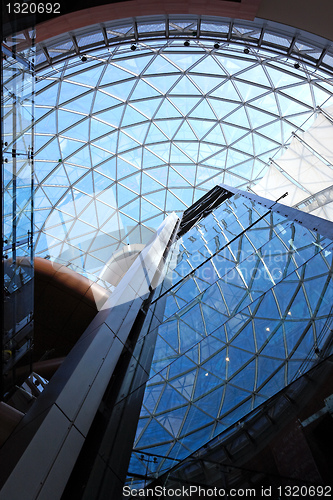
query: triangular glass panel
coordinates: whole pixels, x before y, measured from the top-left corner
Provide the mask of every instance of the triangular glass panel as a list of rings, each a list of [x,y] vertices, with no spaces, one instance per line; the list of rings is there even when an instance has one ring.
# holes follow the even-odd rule
[[[216,124],[212,121],[207,121],[196,119],[188,119],[188,122],[190,126],[193,130],[197,136],[200,141],[215,125]]]
[[[217,418],[219,409],[222,400],[224,389],[224,385],[223,387],[219,387],[209,394],[199,399],[194,402],[195,406],[199,408],[203,411],[208,414],[213,418]]]
[[[221,78],[213,75],[207,74],[209,75],[196,75],[189,73],[191,79],[196,86],[200,89],[202,94],[205,95],[209,94],[214,89],[219,85],[221,84]]]
[[[223,123],[222,128],[225,140],[228,145],[232,144],[240,138],[249,133],[248,132],[247,130],[236,126]]]
[[[260,353],[266,356],[282,359],[285,359],[287,355],[286,352],[286,348],[283,328],[281,325],[274,334],[265,347]]]
[[[196,376],[197,370],[195,369],[191,371],[190,371],[184,375],[181,375],[176,378],[171,380],[170,383],[177,391],[181,393],[183,397],[189,400],[191,400],[193,392],[194,385],[196,381]]]
[[[228,115],[234,111],[239,107],[239,103],[231,102],[215,97],[210,96],[206,99],[210,104],[212,108],[214,113],[219,120],[224,119]]]
[[[94,166],[108,159],[112,156],[112,152],[110,150],[106,150],[103,148],[96,147],[96,146],[92,144],[91,143],[89,147],[90,151],[92,164]],[[71,156],[70,161],[74,163],[73,156]],[[78,155],[74,155],[74,159],[76,156]],[[86,161],[87,163],[87,158]]]
[[[86,168],[79,166],[74,166],[70,165],[66,162],[64,162],[64,165],[71,184],[72,184],[83,175],[87,172],[87,168]],[[85,158],[87,154],[90,155],[86,147],[85,150]]]
[[[168,141],[168,137],[153,123],[151,123],[149,129],[145,142],[146,145],[155,144],[159,142],[163,142]],[[160,122],[156,122],[157,124]]]
[[[249,127],[249,122],[248,117],[245,111],[244,107],[238,109],[226,118],[227,122],[233,125],[244,127]]]
[[[143,148],[142,163],[143,169],[146,171],[152,167],[156,166],[160,164],[161,164],[161,160],[148,150],[149,149]]]
[[[268,94],[252,101],[251,102],[252,105],[260,109],[262,109],[275,114],[279,118],[280,114],[277,104],[277,100],[275,95],[276,94],[272,92]]]
[[[56,161],[58,162],[61,157],[60,154],[59,145],[57,140],[53,139],[50,143],[46,145],[46,147],[42,149],[43,150],[39,152],[39,160]]]
[[[185,120],[179,129],[174,137],[174,141],[184,141],[184,140],[188,141],[192,140],[197,142],[197,138],[193,131],[190,127],[187,121]]]
[[[223,69],[219,65],[214,58],[210,57],[206,57],[206,58],[199,62],[195,67],[191,69],[190,74],[193,72],[200,73],[205,73],[209,75],[214,75],[219,77],[223,76],[227,76],[226,75]]]
[[[220,124],[218,124],[205,136],[204,141],[209,143],[218,144],[224,146],[226,145],[224,137],[221,128]]]
[[[75,217],[76,215],[75,206],[71,190],[66,196],[62,198],[62,200],[58,203],[57,208],[63,212],[64,214],[68,214],[71,216]]]
[[[252,108],[249,104],[246,107],[249,118],[250,125],[252,129],[257,128],[263,125],[265,125],[269,122],[274,120],[275,118],[274,116],[268,115],[263,111],[260,111],[257,109]]]
[[[92,117],[90,121],[90,140],[93,141],[97,138],[104,135],[109,133],[115,130],[116,129],[112,126]],[[72,129],[68,132],[71,134]],[[87,140],[88,139],[88,135],[87,134],[86,139]]]
[[[186,96],[180,97],[174,96],[170,96],[169,99],[177,108],[181,112],[183,116],[187,116],[192,109],[196,106],[200,97],[190,97]]]
[[[136,445],[137,448],[151,446],[155,442],[161,442],[170,441],[173,437],[168,431],[153,418],[146,428],[143,434],[139,440]]]
[[[191,161],[176,145],[177,144],[172,144],[170,150],[170,161],[171,165],[173,163],[177,164],[178,163],[187,163]]]
[[[183,405],[187,405],[188,402],[186,394],[188,394],[184,391],[182,391],[182,387],[179,383],[179,390],[177,390],[170,384],[166,384],[165,388],[157,408],[157,412],[164,411],[167,409],[170,410],[179,406]],[[178,380],[173,380],[171,384],[176,384]],[[183,395],[180,393],[183,392]]]
[[[93,199],[91,202],[87,200],[87,203],[85,208],[79,215],[80,220],[90,225],[95,226],[97,217],[95,204]]]
[[[232,384],[227,384],[225,394],[224,401],[221,413],[223,417],[223,415],[230,412],[231,409],[238,405],[244,400],[249,397],[249,393],[242,390],[231,385]],[[226,421],[230,424],[233,423],[232,415],[227,417]],[[222,423],[224,423],[225,419],[222,417]]]
[[[97,137],[91,141],[93,145],[102,149],[104,149],[111,153],[115,154],[117,151],[117,140],[118,136],[117,131],[108,126],[105,126],[104,130],[107,133],[100,137]]]
[[[204,318],[205,324],[205,328],[208,335],[213,332],[218,328],[226,321],[226,317],[217,310],[210,307],[203,303],[202,303],[201,307]]]
[[[171,189],[177,187],[183,186],[187,186],[188,188],[189,184],[187,178],[183,178],[172,168],[169,169],[168,185]],[[191,166],[186,169],[190,171]],[[178,170],[178,167],[174,167],[174,168]],[[195,168],[193,168],[194,173],[195,172]]]
[[[192,52],[193,53],[184,54],[170,53],[170,51],[167,55],[167,59],[174,63],[176,66],[182,70],[186,70],[190,68],[195,64],[202,58],[202,54],[196,54]]]
[[[132,102],[133,101],[146,98],[151,98],[155,96],[160,96],[160,92],[157,90],[151,85],[143,80],[139,80],[132,93],[130,98]]]
[[[97,200],[94,202],[96,203],[96,207],[97,215],[98,225],[101,226],[113,215],[114,215],[114,209],[110,208],[111,207]]]
[[[308,325],[308,321],[297,321],[292,319],[284,322],[285,334],[287,344],[288,354],[290,356],[302,335],[304,331]]]
[[[221,145],[217,145],[209,144],[202,142],[200,144],[199,156],[198,157],[198,162],[205,162],[209,161],[207,159],[221,151]],[[206,136],[205,139],[206,141]]]
[[[211,157],[205,161],[203,161],[203,164],[208,166],[211,167],[215,167],[222,171],[227,167],[226,163],[227,155],[227,150],[225,150]]]
[[[125,108],[123,105],[119,105],[121,106],[115,107],[107,111],[96,113],[96,118],[111,125],[116,128],[118,128]]]
[[[229,320],[226,324],[230,337],[232,337],[232,346],[247,350],[251,353],[255,353],[256,351],[252,322],[248,323],[237,336],[234,336],[235,333],[237,333],[237,329],[243,324],[243,322],[239,325],[235,324],[235,328],[231,322],[233,320]]]
[[[118,98],[123,101],[126,101],[131,93],[133,87],[133,83],[132,81],[130,82],[123,82],[118,84],[114,84],[106,87],[105,90],[113,96],[113,97]]]
[[[139,144],[139,143],[134,140],[125,133],[121,131],[119,131],[118,148],[118,153],[124,152],[128,150],[129,149],[138,148]]]
[[[264,318],[279,319],[281,318],[279,310],[278,310],[276,301],[272,292],[268,291],[264,296],[260,303],[259,307],[256,311],[256,317],[259,318]]]
[[[190,158],[189,158],[193,163],[197,163],[198,159],[199,143],[198,141],[188,141],[190,142],[178,141],[177,138],[174,142],[180,147],[182,151],[187,154]]]
[[[138,112],[130,106],[126,106],[124,115],[121,123],[122,127],[139,123],[146,121],[146,119],[142,114]]]
[[[63,134],[70,138],[77,139],[85,141],[89,141],[89,125],[90,123],[88,119],[85,119],[85,120],[65,131]]]
[[[119,81],[128,80],[126,79],[132,78],[133,80],[133,75],[130,73],[118,67],[111,63],[111,64],[106,65],[103,77],[102,78],[99,85],[100,87]]]
[[[147,193],[153,192],[156,191],[160,191],[162,187],[160,183],[155,181],[152,177],[148,176],[144,171],[142,174],[142,194],[147,195]]]
[[[116,158],[112,158],[112,159],[107,161],[96,167],[96,171],[101,173],[113,180],[117,179],[116,178]]]
[[[227,358],[226,356],[227,367],[228,379],[236,372],[241,368],[244,369],[244,365],[248,365],[249,361],[253,359],[254,355],[251,353],[242,349],[239,349],[233,346],[233,344],[228,347],[227,353]],[[248,377],[254,379],[255,373],[248,372]],[[247,371],[247,366],[246,369]]]
[[[285,363],[280,360],[276,360],[271,358],[266,358],[262,356],[257,357],[258,368],[257,386],[259,387],[277,370]]]
[[[48,103],[47,104],[47,106],[54,108],[55,108],[57,101],[57,97],[58,95],[56,90],[56,85],[54,84],[44,89],[40,92],[37,92],[36,97],[36,104]]]
[[[174,188],[172,189],[172,193],[179,198],[182,202],[187,207],[191,206],[193,202],[193,191],[191,187],[185,187],[183,188]]]
[[[253,391],[254,389],[254,376],[253,376],[256,371],[256,361],[254,360],[247,365],[245,369],[240,371],[236,376],[232,377],[231,382],[233,385],[245,390],[249,391]],[[251,374],[250,376],[248,375]]]
[[[179,409],[171,411],[156,417],[156,418],[160,423],[164,427],[165,427],[167,431],[171,432],[171,434],[177,437],[179,431],[182,425],[187,409],[188,408],[184,407]]]
[[[256,99],[264,94],[267,94],[268,90],[267,88],[264,88],[260,86],[252,84],[249,82],[244,82],[236,80],[236,85],[241,94],[243,102],[253,101],[251,100]],[[258,83],[261,83],[259,79]]]
[[[69,181],[63,166],[61,165],[44,181],[49,185],[60,186],[64,186],[69,187]],[[18,200],[17,202],[19,206],[23,206],[28,200],[30,196],[30,190],[27,190],[27,198],[23,196],[24,191],[26,191],[25,189],[23,192],[21,188],[18,192]]]
[[[326,275],[313,279],[304,282],[304,286],[307,298],[309,302],[313,313],[316,311],[318,306],[320,306],[321,302],[326,299],[330,302],[332,295],[332,291],[328,288],[328,294],[326,289],[327,287],[328,276]],[[326,267],[326,272],[328,272],[327,269]],[[318,261],[318,258],[315,260]]]
[[[177,84],[170,91],[170,96],[176,95],[180,95],[191,96],[189,95],[197,96],[202,95],[202,94],[192,82],[185,76],[183,76]]]
[[[150,83],[153,86],[163,95],[168,94],[169,91],[179,78],[180,74],[171,75],[159,76],[159,73],[158,75],[147,77],[145,77],[145,81]]]
[[[166,73],[173,72],[177,71],[175,67],[162,55],[157,55],[152,61],[149,65],[147,69],[145,71],[145,75],[154,75]]]
[[[201,395],[206,394],[218,387],[223,383],[223,378],[216,377],[216,372],[214,374],[205,370],[205,368],[199,368],[197,374],[195,385],[194,398],[200,397]]]
[[[285,368],[283,365],[282,367],[260,390],[261,393],[267,397],[270,397],[280,391],[285,385]],[[260,397],[260,399],[260,404],[262,401]],[[258,385],[257,383],[257,387],[261,387]]]
[[[170,120],[157,121],[156,124],[167,136],[167,137],[171,139],[174,136],[183,120],[179,119],[168,119]]]
[[[196,184],[198,184],[204,182],[210,178],[219,174],[221,172],[220,171],[214,168],[210,168],[206,166],[198,166],[197,171],[196,180]]]
[[[281,110],[281,115],[285,117],[287,116],[294,115],[301,113],[305,113],[311,111],[313,111],[313,108],[311,108],[305,104],[300,103],[302,102],[297,102],[294,100],[279,92],[277,95],[277,98],[279,102]],[[306,116],[302,115],[303,121],[303,123],[306,119]]]
[[[150,53],[149,55],[143,54],[145,55],[136,55],[132,57],[128,57],[128,56],[120,60],[120,59],[117,60],[117,64],[123,68],[128,70],[136,74],[137,75],[141,74],[142,72],[150,62],[151,61],[151,57]]]
[[[101,89],[97,91],[96,92],[96,93],[93,105],[93,112],[94,114],[104,110],[108,108],[111,108],[117,105],[119,105],[119,100],[113,97],[106,92],[105,92]]]
[[[246,71],[241,73],[238,77],[239,78],[244,80],[247,82],[253,83],[255,84],[260,83],[260,85],[264,85],[268,87],[269,89],[271,88],[271,84],[269,80],[266,75],[265,71],[262,65],[261,64],[257,64]]]
[[[191,433],[201,427],[211,422],[211,417],[204,413],[194,406],[191,406],[186,418],[184,425],[182,429],[182,435],[186,434]],[[209,439],[209,433],[206,428],[202,432],[198,431],[190,438],[188,435],[185,441],[187,445],[192,447],[192,449],[197,449],[198,442],[202,443]]]
[[[295,351],[292,356],[292,359],[295,360],[300,359],[298,360],[303,360],[307,359],[308,361],[309,357],[311,357],[315,358],[315,354],[313,350],[315,346],[314,335],[313,329],[310,327],[305,333],[305,334],[300,343],[297,347]]]
[[[140,209],[140,204],[136,201],[138,200],[134,200],[133,202],[127,205],[126,204],[125,211],[126,209],[126,214],[135,220],[139,223]]]
[[[161,97],[157,98],[154,98],[147,100],[138,101],[131,103],[131,106],[138,111],[143,114],[145,118],[151,119],[160,105],[162,101]]]
[[[117,204],[115,196],[115,185],[109,185],[105,190],[98,194],[98,199],[102,201],[105,204],[115,209],[117,208]]]
[[[66,79],[69,79],[68,80],[86,85],[96,86],[101,74],[101,66],[100,64],[96,64],[96,65],[85,68],[85,71],[80,71],[75,74],[71,74],[67,73],[66,75]]]
[[[68,102],[62,106],[64,109],[69,110],[75,111],[89,115],[89,114],[91,110],[93,97],[95,92],[89,91],[80,97],[80,92],[78,92],[74,94],[76,98],[72,101]],[[83,90],[87,90],[82,87],[80,88]],[[49,104],[49,100],[45,101]],[[76,85],[76,90],[78,90],[77,86]],[[44,99],[44,94],[43,97]]]
[[[71,229],[69,236],[71,240],[72,239],[77,237],[81,237],[83,235],[91,234],[97,231],[89,224],[87,224],[83,222],[78,219],[78,220],[75,221],[75,223]]]
[[[119,157],[117,159],[117,180],[119,180],[123,178],[123,177],[127,177],[128,175],[133,174],[138,172],[138,169],[122,159],[123,158]]]
[[[164,186],[166,185],[168,176],[168,172],[169,168],[166,166],[162,166],[157,168],[149,169],[149,175],[155,179],[159,182]],[[178,166],[177,169],[180,171]]]
[[[241,102],[240,96],[238,94],[233,84],[230,80],[226,80],[222,85],[212,92],[210,97],[216,97],[220,99],[227,100],[236,101],[237,103]]]
[[[157,215],[160,215],[161,210],[155,206],[150,203],[149,202],[149,201],[144,198],[141,198],[140,203],[140,207],[141,213],[140,217],[142,222],[153,217]]]
[[[141,192],[141,176],[144,175],[140,172],[137,172],[137,173],[128,177],[122,179],[120,182],[123,186],[130,189],[138,194]]]
[[[49,134],[52,132],[57,130],[56,123],[56,113],[53,111],[46,116],[44,117],[40,120],[35,122],[35,132],[38,136],[39,133],[45,133]],[[49,111],[42,108],[40,108],[40,110],[43,114]],[[35,148],[38,149],[40,148]]]
[[[161,143],[159,144],[153,144],[149,145],[149,149],[147,146],[147,149],[151,151],[153,153],[160,159],[159,162],[161,163],[166,162],[164,163],[169,163],[170,151],[170,144],[168,143]]]
[[[44,185],[42,190],[43,190],[48,199],[55,205],[62,196],[68,191],[68,187],[58,187],[54,186],[50,187]]]
[[[142,169],[142,153],[143,149],[142,147],[138,147],[131,151],[123,152],[119,158],[121,158],[126,161],[134,167],[137,167],[137,169]]]
[[[242,137],[241,139],[234,143],[233,142],[233,147],[238,150],[246,152],[247,156],[249,154],[254,155],[253,134],[249,133],[247,135]],[[239,151],[235,151],[230,148],[228,151],[228,163],[232,169],[232,164],[236,164],[247,158],[249,157],[244,155],[245,154],[240,155]]]
[[[72,155],[76,151],[86,145],[84,143],[80,141],[72,140],[62,136],[60,137],[59,138],[59,143],[62,156],[64,159]]]
[[[126,131],[132,138],[141,143],[144,143],[150,123],[148,121],[147,123],[131,126],[133,127],[126,128]]]
[[[199,105],[190,113],[190,117],[204,119],[202,120],[208,119],[212,120],[216,120],[216,118],[213,112],[206,99],[202,100]]]
[[[92,177],[92,173],[91,172],[86,175],[78,182],[76,183],[75,188],[87,194],[93,195],[94,193],[93,181]]]

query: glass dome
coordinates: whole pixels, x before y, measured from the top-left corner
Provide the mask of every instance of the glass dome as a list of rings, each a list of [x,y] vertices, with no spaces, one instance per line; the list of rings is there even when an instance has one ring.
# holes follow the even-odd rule
[[[188,39],[155,39],[88,51],[83,58],[64,59],[37,72],[35,113],[36,119],[35,133],[36,149],[35,163],[36,181],[35,201],[36,255],[63,260],[98,276],[110,256],[128,243],[145,244],[168,212],[180,214],[207,191],[220,182],[236,187],[245,188],[263,176],[270,157],[279,153],[290,141],[291,133],[301,127],[331,95],[331,84],[323,72],[302,63],[298,69],[284,53],[274,53],[264,48],[237,46],[212,40]],[[63,52],[69,49],[63,44]]]

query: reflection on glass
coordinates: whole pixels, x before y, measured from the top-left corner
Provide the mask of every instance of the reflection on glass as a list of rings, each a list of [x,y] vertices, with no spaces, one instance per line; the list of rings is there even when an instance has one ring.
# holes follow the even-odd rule
[[[2,377],[1,397],[8,397],[13,386],[22,382],[31,371],[31,359],[33,332],[33,207],[33,100],[34,80],[31,60],[34,53],[33,47],[29,47],[18,53],[13,46],[11,50],[5,44],[2,48],[3,64],[2,68],[3,98],[1,113],[2,121],[3,168],[3,203],[4,207],[2,225],[3,233],[4,305],[4,314],[2,328]]]

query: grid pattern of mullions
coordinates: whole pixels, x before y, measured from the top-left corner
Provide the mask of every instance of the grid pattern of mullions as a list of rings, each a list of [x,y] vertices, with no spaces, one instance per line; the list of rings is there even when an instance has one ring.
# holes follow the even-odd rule
[[[197,225],[176,244],[170,258],[168,279],[162,287],[154,306],[163,305],[164,317],[159,327],[151,374],[146,390],[129,472],[129,482],[144,474],[159,475],[176,463],[174,459],[183,458],[220,433],[307,370],[315,363],[318,355],[326,356],[324,349],[330,335],[327,327],[332,310],[331,303],[333,295],[332,272],[332,241],[294,222],[255,203],[246,201],[241,197],[234,196]],[[145,471],[145,463],[140,457],[146,453],[159,456]],[[229,235],[239,235],[233,242]],[[216,255],[217,243],[221,250]]]
[[[143,43],[134,51],[119,44],[106,52],[102,49],[89,53],[86,61],[68,59],[39,71],[36,86],[36,185],[35,200],[36,250],[38,255],[61,259],[97,275],[114,251],[129,243],[145,243],[165,216],[172,211],[180,214],[220,181],[235,187],[244,187],[263,177],[269,158],[279,153],[288,143],[293,132],[303,126],[318,106],[322,106],[331,96],[331,85],[325,74],[303,65],[297,72],[283,54],[277,53],[273,56],[264,49],[244,54],[242,49],[224,45],[214,48],[199,38],[186,48],[180,38]],[[185,20],[177,27],[190,33],[193,26]],[[123,33],[129,35],[131,28],[124,27]]]

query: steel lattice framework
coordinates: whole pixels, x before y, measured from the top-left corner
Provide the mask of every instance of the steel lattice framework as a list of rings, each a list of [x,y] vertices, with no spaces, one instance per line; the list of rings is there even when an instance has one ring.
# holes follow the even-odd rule
[[[237,187],[245,187],[263,176],[268,161],[289,143],[292,132],[303,126],[316,109],[328,101],[332,90],[330,46],[326,41],[258,20],[252,23],[213,18],[159,16],[152,19],[132,19],[92,26],[36,45],[35,164],[36,180],[35,203],[36,253],[62,260],[96,275],[114,252],[126,243],[145,243],[166,214],[172,211],[180,213],[216,184],[222,182]],[[28,120],[21,125],[23,133],[29,134]]]

